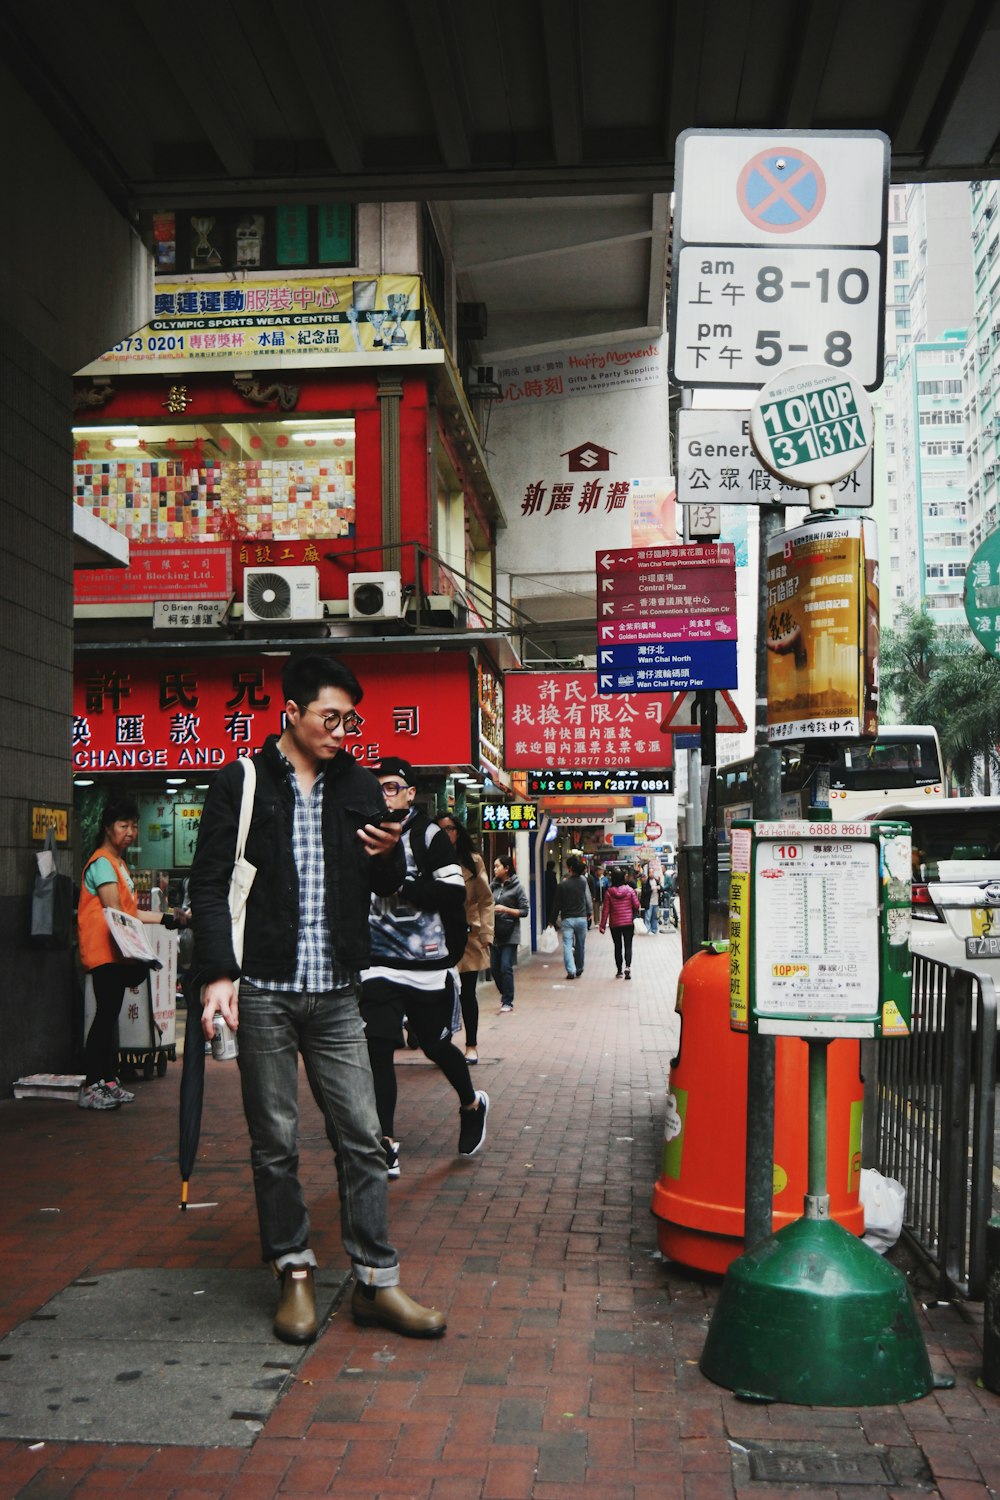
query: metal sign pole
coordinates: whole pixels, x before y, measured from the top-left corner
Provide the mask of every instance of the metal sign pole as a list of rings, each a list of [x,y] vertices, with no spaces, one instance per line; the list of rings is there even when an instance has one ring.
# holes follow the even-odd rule
[[[772,1232],[776,1042],[774,1037],[753,1032],[748,1039],[748,1073],[746,1139],[744,1243],[749,1252],[765,1242]],[[766,637],[767,601],[767,555],[770,538],[785,528],[785,507],[779,506],[759,510],[759,532],[755,740],[752,807],[755,819],[777,819],[780,815],[781,752],[767,741],[767,660]]]
[[[718,834],[716,824],[716,765],[717,703],[715,690],[697,692],[697,701],[701,732],[701,778],[706,790],[706,801],[702,833],[703,873],[702,906],[704,938],[712,936],[711,917],[712,909],[719,899],[718,876]]]

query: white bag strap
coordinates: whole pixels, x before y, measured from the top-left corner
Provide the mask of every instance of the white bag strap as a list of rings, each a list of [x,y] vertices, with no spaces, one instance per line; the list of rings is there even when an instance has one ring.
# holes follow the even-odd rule
[[[251,824],[256,783],[256,767],[253,757],[246,757],[242,760],[244,779],[235,858],[235,864],[244,859],[246,844]]]

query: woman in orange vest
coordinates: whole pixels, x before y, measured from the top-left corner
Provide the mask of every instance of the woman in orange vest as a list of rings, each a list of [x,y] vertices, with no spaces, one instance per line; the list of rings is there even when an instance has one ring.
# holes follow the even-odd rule
[[[138,806],[129,795],[110,793],[102,814],[99,842],[83,869],[78,912],[78,929],[81,964],[91,974],[96,1010],[85,1046],[86,1077],[78,1097],[79,1107],[89,1109],[115,1109],[134,1100],[134,1094],[123,1088],[117,1076],[116,1028],[125,990],[145,980],[147,970],[141,965],[124,961],[104,917],[104,908],[115,908],[146,923],[174,927],[185,924],[186,914],[160,913],[139,910],[130,873],[125,862],[125,851],[134,843],[138,833]]]

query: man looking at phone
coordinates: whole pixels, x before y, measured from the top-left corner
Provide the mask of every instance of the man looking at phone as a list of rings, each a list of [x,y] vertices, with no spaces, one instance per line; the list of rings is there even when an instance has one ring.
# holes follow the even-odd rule
[[[251,1138],[251,1157],[263,1255],[282,1285],[273,1332],[286,1343],[308,1343],[318,1332],[309,1223],[298,1172],[298,1057],[300,1053],[335,1156],[340,1198],[342,1240],[356,1277],[351,1310],[356,1323],[429,1338],[445,1332],[445,1316],[416,1303],[401,1290],[398,1257],[388,1238],[386,1168],[354,976],[369,960],[367,914],[372,892],[387,895],[400,886],[406,873],[397,824],[386,823],[384,799],[376,780],[344,748],[345,736],[357,729],[362,688],[348,668],[331,656],[290,657],[281,676],[286,721],[281,736],[270,735],[256,760],[256,788],[246,856],[257,872],[249,895],[242,972],[234,957],[228,901],[244,777],[238,761],[224,767],[206,796],[190,883],[196,940],[195,976],[202,988],[203,1032],[210,1039],[217,1012],[237,1034],[243,1102]]]
[[[459,1155],[474,1156],[484,1144],[489,1097],[473,1088],[467,1060],[452,1041],[457,996],[453,968],[464,953],[468,932],[465,914],[465,880],[449,836],[414,805],[416,791],[411,763],[397,757],[386,757],[374,769],[384,795],[387,818],[399,820],[407,869],[405,882],[394,895],[373,894],[369,917],[372,963],[362,974],[361,1003],[389,1176],[401,1175],[394,1121],[397,1093],[393,1051],[403,1046],[402,1025],[404,1017],[424,1054],[440,1068],[458,1095],[460,1107]]]

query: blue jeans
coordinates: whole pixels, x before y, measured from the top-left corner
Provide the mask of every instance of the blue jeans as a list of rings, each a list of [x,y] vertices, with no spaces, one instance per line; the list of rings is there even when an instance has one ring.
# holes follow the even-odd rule
[[[659,904],[650,904],[644,914],[649,934],[656,934],[658,931],[658,924]]]
[[[584,969],[587,920],[585,916],[565,917],[561,918],[564,962],[567,974],[572,975],[582,973]]]
[[[296,1261],[316,1264],[309,1246],[309,1219],[298,1174],[298,1056],[301,1051],[311,1091],[322,1113],[335,1161],[339,1187],[342,1243],[358,1280],[375,1287],[399,1284],[398,1256],[388,1237],[386,1169],[365,1035],[354,989],[321,993],[287,993],[258,989],[244,979],[240,987],[238,1044],[243,1103],[251,1138],[251,1156],[263,1258],[283,1264]]]
[[[501,994],[501,1004],[513,1006],[514,1000],[514,969],[516,961],[516,944],[490,944],[490,964],[491,976]]]

